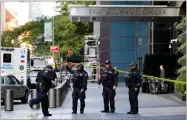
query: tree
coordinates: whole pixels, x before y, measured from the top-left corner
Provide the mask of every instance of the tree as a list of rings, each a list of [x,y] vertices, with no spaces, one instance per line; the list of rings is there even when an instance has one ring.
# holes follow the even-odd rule
[[[81,60],[83,59],[83,54],[82,50],[84,47],[83,40],[84,36],[92,33],[93,31],[93,23],[91,22],[71,22],[69,19],[68,9],[68,4],[90,4],[95,2],[88,2],[90,1],[85,2],[79,1],[81,2],[66,2],[66,4],[63,3],[65,2],[59,2],[59,4],[58,8],[61,15],[58,15],[54,17],[54,44],[60,46],[60,50],[63,54],[63,56],[67,56],[67,51],[69,50],[73,51],[73,56],[72,56],[68,58],[74,57],[73,59],[79,58],[77,59]],[[10,30],[6,31],[4,31],[3,36],[2,45],[7,47],[11,46],[12,47],[19,47],[22,42],[25,42],[30,44],[36,46],[34,53],[37,55],[50,55],[50,46],[52,46],[52,42],[44,42],[44,22],[47,21],[53,21],[53,18],[48,18],[44,16],[40,17],[42,18],[37,19],[37,21],[31,21],[22,26],[16,28],[11,31]],[[13,39],[15,42],[13,45],[11,42]],[[58,58],[58,54],[55,54],[56,58]],[[21,40],[20,40],[19,36],[22,36]]]
[[[184,55],[180,58],[179,58],[178,62],[182,67],[179,69],[178,69],[177,73],[179,74],[177,78],[177,80],[184,82],[186,82],[186,35],[185,33],[186,29],[185,31],[186,25],[186,17],[184,17],[176,27],[176,30],[177,28],[179,34],[178,35],[178,40],[181,44],[179,48],[178,47],[178,52],[182,53]],[[175,86],[177,91],[181,92],[183,94],[185,93],[185,89],[186,87],[182,84],[177,84],[176,82]]]

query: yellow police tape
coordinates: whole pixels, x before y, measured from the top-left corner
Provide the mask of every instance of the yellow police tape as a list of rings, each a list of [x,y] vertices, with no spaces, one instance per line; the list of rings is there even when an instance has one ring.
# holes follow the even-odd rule
[[[163,81],[171,82],[179,84],[185,84],[187,83],[179,80],[175,80],[163,78],[161,78],[153,76],[146,75],[142,75],[142,77],[147,78],[154,80],[158,80]],[[41,68],[30,69],[32,70],[27,70],[22,72],[10,74],[13,75],[18,74],[26,72],[30,72],[30,71],[38,69],[42,69],[44,67],[39,67]],[[115,70],[121,73],[128,74],[129,72],[121,70],[117,69],[119,70]],[[61,65],[65,65],[63,64],[67,65],[68,63],[73,64],[71,63],[76,64],[80,64],[80,63],[66,62],[62,63],[61,64]],[[91,68],[101,68],[101,69],[105,67],[98,66],[95,66]],[[52,64],[54,65],[58,65],[59,64],[60,65],[60,63],[56,63],[58,64]],[[90,66],[85,66],[88,67],[92,67]],[[96,74],[91,74],[94,75]]]

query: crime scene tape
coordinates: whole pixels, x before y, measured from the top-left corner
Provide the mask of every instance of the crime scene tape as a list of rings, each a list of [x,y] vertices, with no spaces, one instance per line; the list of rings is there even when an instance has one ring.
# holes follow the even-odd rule
[[[182,81],[176,80],[174,80],[165,78],[161,78],[153,76],[146,75],[142,75],[142,77],[152,79],[164,81],[176,83],[181,84],[185,84],[187,83]],[[128,74],[129,72],[121,70],[115,70],[121,73]],[[103,67],[97,66],[97,67],[101,68],[105,68]]]
[[[164,78],[157,77],[153,76],[146,75],[142,75],[142,77],[150,79],[158,80],[163,81],[171,82],[179,84],[184,84],[184,85],[187,83],[179,80],[175,80]],[[22,72],[10,74],[10,75],[21,74],[19,73],[29,72],[33,70],[42,69],[45,67],[38,67],[36,68],[32,68],[34,69],[24,71]],[[59,63],[53,64],[53,66],[56,65],[63,65],[66,64],[64,65],[73,64],[71,63],[76,64],[80,64],[80,63],[66,62],[62,62],[64,63]],[[86,65],[88,64],[81,63],[83,64],[87,67],[94,68],[98,68],[102,69],[105,67],[97,66],[93,66],[93,67]],[[120,72],[121,73],[128,74],[129,72],[122,70],[117,69],[116,71]],[[91,74],[94,75],[98,75],[96,74]]]

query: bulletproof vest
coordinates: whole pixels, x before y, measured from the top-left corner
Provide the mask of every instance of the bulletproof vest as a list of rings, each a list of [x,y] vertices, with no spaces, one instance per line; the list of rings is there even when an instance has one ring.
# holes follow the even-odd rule
[[[136,70],[131,72],[130,73],[130,78],[129,85],[133,87],[137,84],[138,80],[137,82],[138,78],[137,80],[137,75],[138,71]]]
[[[103,71],[102,76],[102,81],[104,86],[113,86],[115,77],[114,76],[114,70],[111,68],[107,68],[109,69],[105,68]]]
[[[43,73],[45,71],[41,71],[37,77],[37,90],[40,91],[46,91],[46,92],[50,89],[51,85],[51,81],[48,80],[44,78]]]
[[[78,72],[80,71],[76,71],[76,72],[73,77],[73,87],[82,88],[83,82],[84,72],[82,71]]]

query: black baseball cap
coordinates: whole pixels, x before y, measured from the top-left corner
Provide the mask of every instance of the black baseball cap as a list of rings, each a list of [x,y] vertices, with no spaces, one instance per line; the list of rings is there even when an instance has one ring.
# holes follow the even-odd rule
[[[106,64],[111,64],[111,61],[110,60],[106,60],[105,63]]]

